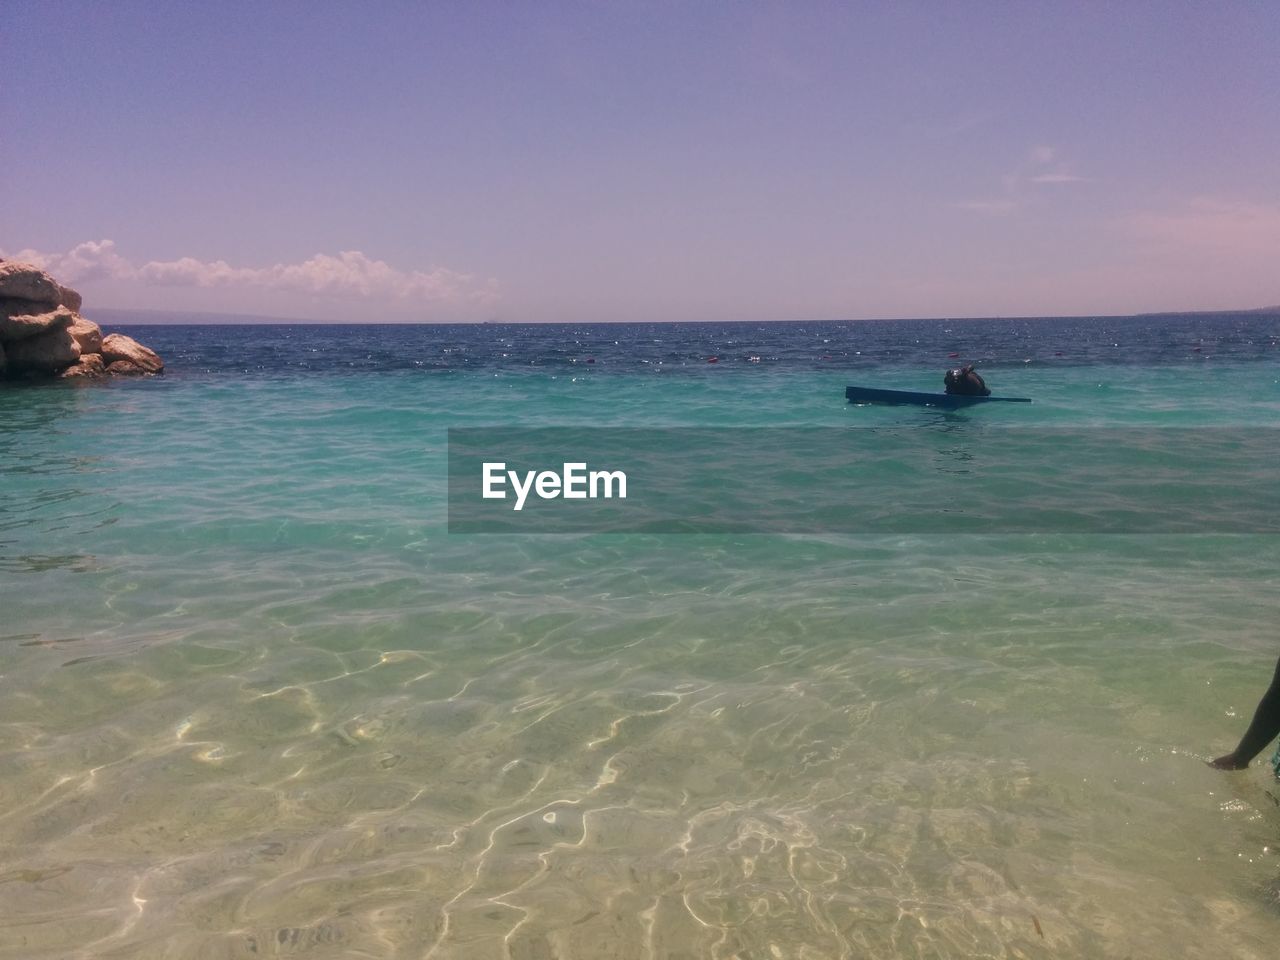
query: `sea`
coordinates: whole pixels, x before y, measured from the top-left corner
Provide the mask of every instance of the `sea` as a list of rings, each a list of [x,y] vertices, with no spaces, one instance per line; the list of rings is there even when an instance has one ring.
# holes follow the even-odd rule
[[[1280,425],[1280,316],[1250,313],[1077,318],[567,325],[145,324],[105,312],[99,321],[156,349],[167,362],[162,378],[0,388],[0,958],[408,958],[817,960],[821,958],[1274,958],[1280,941],[1280,789],[1264,753],[1243,773],[1216,772],[1204,762],[1235,747],[1280,657],[1280,538],[1268,529],[1230,529],[1179,494],[1178,471],[1214,467],[1216,453],[1153,467],[1152,449],[1128,436],[1197,438],[1265,436]],[[1065,477],[1065,500],[1086,509],[1116,482],[1183,527],[1071,525],[1046,515],[1043,527],[823,529],[717,532],[450,530],[449,431],[467,428],[628,430],[638,443],[675,443],[685,430],[747,438],[821,428],[827,440],[943,436],[956,455],[1024,441],[1003,467],[1006,486]],[[995,393],[1034,400],[953,410],[848,404],[846,385],[940,391],[945,368],[973,361]],[[772,470],[754,487],[760,503],[803,503],[841,472]],[[1102,438],[1087,486],[1064,465],[1054,430]],[[938,496],[990,481],[939,470]],[[1265,507],[1277,484],[1264,463],[1251,473]]]

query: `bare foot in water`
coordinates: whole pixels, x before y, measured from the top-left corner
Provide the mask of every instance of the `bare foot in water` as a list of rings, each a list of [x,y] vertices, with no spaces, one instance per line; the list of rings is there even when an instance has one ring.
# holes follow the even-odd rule
[[[1208,765],[1216,769],[1223,770],[1239,770],[1244,769],[1248,766],[1247,762],[1242,763],[1233,752],[1217,758],[1211,761],[1207,761]]]

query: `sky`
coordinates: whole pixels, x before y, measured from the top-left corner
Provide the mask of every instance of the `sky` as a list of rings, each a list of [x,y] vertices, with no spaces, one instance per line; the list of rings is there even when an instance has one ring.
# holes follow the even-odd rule
[[[1280,301],[1280,3],[1014,3],[632,2],[129,3],[6,2],[0,124],[0,257],[35,261],[84,294],[86,316],[96,307],[219,312],[350,321],[667,321],[1079,315],[1257,307]]]

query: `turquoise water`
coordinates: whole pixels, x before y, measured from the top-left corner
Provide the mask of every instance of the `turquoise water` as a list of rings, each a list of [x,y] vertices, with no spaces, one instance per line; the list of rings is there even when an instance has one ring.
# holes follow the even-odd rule
[[[672,375],[599,363],[451,365],[441,369],[223,369],[238,356],[231,341],[159,379],[88,389],[0,390],[0,957],[1272,957],[1280,934],[1280,818],[1267,765],[1228,776],[1200,762],[1233,747],[1275,665],[1280,539],[1273,536],[846,536],[448,536],[445,527],[445,428],[453,426],[917,426],[933,412],[846,405],[845,383],[932,389],[939,374],[893,358],[835,368],[774,358],[706,367],[696,348]],[[1185,357],[1146,363],[996,361],[987,375],[1000,392],[1034,396],[1034,405],[965,413],[969,425],[1231,428],[1280,425],[1280,373],[1272,360]],[[1142,462],[1117,448],[1117,476]]]

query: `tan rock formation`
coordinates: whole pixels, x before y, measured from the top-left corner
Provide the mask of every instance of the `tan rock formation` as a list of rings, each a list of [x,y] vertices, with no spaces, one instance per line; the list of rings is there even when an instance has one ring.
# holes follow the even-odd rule
[[[1,261],[0,266],[0,297],[20,298],[38,303],[56,305],[60,303],[62,292],[56,281],[46,272],[32,265],[11,261]]]
[[[119,334],[109,334],[102,340],[102,355],[108,366],[109,372],[119,361],[126,361],[138,368],[139,372],[148,373],[157,373],[163,371],[163,362],[157,354],[129,337]],[[118,372],[126,372],[123,367]]]
[[[129,360],[116,360],[106,365],[106,373],[113,376],[144,376],[149,375],[153,372],[145,369],[133,361]]]
[[[67,327],[68,331],[80,346],[82,355],[87,354],[101,354],[103,349],[103,338],[100,327],[95,323],[76,314],[71,324]]]
[[[77,361],[81,354],[80,346],[65,327],[58,327],[32,337],[9,342],[6,347],[8,363],[11,372],[56,373]]]
[[[163,372],[163,362],[154,352],[126,336],[115,334],[104,338],[98,324],[79,315],[82,299],[79,293],[61,285],[45,271],[31,264],[0,260],[0,375],[14,379],[37,379],[53,375],[63,379],[93,379],[111,373],[133,375]]]
[[[82,304],[82,297],[76,290],[61,285],[46,272],[30,264],[0,260],[0,296],[27,300],[33,303],[65,306],[73,312],[78,312]]]
[[[100,354],[83,354],[78,361],[57,374],[57,379],[91,379],[106,376],[106,367]]]
[[[58,284],[59,298],[58,303],[75,313],[79,313],[82,305],[82,297],[76,290]]]
[[[75,315],[65,307],[45,304],[36,304],[30,301],[15,299],[0,300],[0,340],[15,341],[40,334],[56,327],[64,327],[70,325]]]

